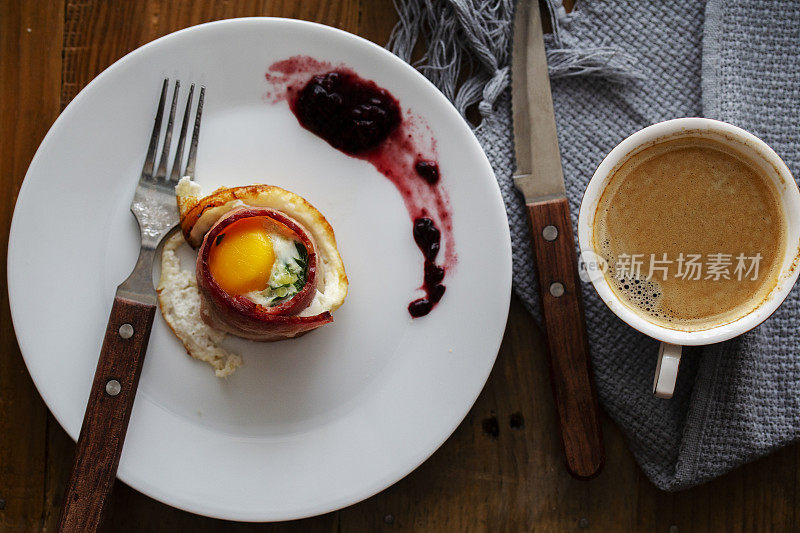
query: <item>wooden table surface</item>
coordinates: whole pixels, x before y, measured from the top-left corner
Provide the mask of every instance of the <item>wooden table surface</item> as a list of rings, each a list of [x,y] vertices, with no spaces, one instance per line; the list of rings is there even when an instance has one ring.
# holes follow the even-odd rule
[[[280,524],[241,524],[205,518],[168,507],[118,483],[107,523],[107,531],[253,531],[258,530],[353,531],[572,530],[621,531],[800,530],[800,447],[792,446],[696,489],[676,494],[661,493],[648,481],[636,465],[618,429],[605,417],[606,469],[591,482],[572,480],[562,465],[541,334],[515,297],[502,347],[486,387],[460,427],[430,459],[400,482],[363,502],[323,516]],[[5,253],[14,203],[29,162],[52,122],[83,86],[124,54],[154,39],[181,28],[221,18],[261,15],[301,18],[335,26],[384,45],[396,18],[391,0],[236,0],[108,2],[89,0],[0,0],[0,187],[0,249]],[[26,371],[11,325],[7,291],[1,290],[0,299],[0,531],[54,531],[75,446],[48,411]],[[0,279],[6,280],[5,254],[0,262]]]

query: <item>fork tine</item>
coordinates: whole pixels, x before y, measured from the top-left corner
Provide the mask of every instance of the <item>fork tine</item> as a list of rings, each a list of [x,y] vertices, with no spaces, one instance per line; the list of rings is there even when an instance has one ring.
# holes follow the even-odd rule
[[[194,84],[192,84],[190,89],[179,136],[178,145],[170,176],[170,180],[174,185],[179,181],[184,148],[190,113],[194,89]]]
[[[203,109],[205,87],[201,86],[192,138],[190,145],[188,159],[185,174],[191,178],[189,179],[194,179],[196,157],[198,145],[201,120]]]
[[[157,180],[166,178],[166,168],[170,147],[175,114],[180,85],[180,81],[176,80],[167,127],[164,139],[162,153],[155,176]]]
[[[152,179],[155,155],[158,143],[166,97],[169,79],[165,78],[162,88],[161,95],[152,133],[145,162],[142,171],[142,178]]]

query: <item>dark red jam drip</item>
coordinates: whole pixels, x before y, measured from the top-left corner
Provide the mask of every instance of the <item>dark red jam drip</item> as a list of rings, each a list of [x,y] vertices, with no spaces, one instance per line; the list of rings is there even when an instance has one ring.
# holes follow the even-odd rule
[[[434,261],[439,252],[440,246],[441,234],[432,219],[425,217],[421,217],[414,220],[413,233],[414,239],[427,261]]]
[[[431,219],[426,217],[419,217],[414,222],[413,234],[415,241],[425,257],[423,290],[424,288],[426,296],[413,301],[408,306],[409,313],[415,318],[428,314],[434,305],[440,301],[446,290],[445,286],[441,284],[445,274],[445,268],[434,263],[439,251],[441,234],[439,230]]]
[[[440,178],[438,165],[435,161],[423,160],[418,160],[415,165],[415,172],[426,181],[429,185],[436,185]]]
[[[300,124],[346,154],[367,161],[395,185],[402,197],[413,224],[413,236],[424,257],[423,297],[410,302],[408,310],[413,318],[427,315],[445,294],[444,278],[448,269],[456,263],[452,232],[452,218],[446,191],[439,187],[440,172],[436,156],[436,144],[424,120],[407,111],[403,113],[397,100],[385,89],[344,67],[339,67],[304,56],[295,56],[272,64],[264,77],[272,87],[264,96],[273,102],[286,100]],[[437,266],[435,261],[442,250],[444,257]]]
[[[299,92],[294,102],[293,109],[299,121],[303,126],[321,137],[334,147],[350,155],[358,154],[372,149],[381,144],[401,122],[399,104],[388,91],[379,87],[373,82],[361,79],[352,74],[344,72],[330,72],[325,74],[314,76]]]

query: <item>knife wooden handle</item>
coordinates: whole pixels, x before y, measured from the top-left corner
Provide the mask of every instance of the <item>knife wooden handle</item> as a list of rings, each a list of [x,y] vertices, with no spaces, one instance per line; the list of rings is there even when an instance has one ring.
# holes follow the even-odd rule
[[[577,478],[586,479],[598,474],[605,461],[599,414],[599,408],[593,384],[580,288],[577,272],[577,258],[568,204],[566,198],[527,204],[533,235],[533,244],[549,353],[549,365],[562,445],[568,470]]]
[[[130,416],[155,314],[155,305],[142,304],[117,296],[112,307],[82,426],[70,477],[59,522],[59,532],[89,532],[98,530],[113,487]]]

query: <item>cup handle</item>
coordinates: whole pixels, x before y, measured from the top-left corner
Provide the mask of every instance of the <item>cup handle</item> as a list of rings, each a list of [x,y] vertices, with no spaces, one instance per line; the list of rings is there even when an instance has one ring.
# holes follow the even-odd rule
[[[658,360],[655,372],[653,388],[653,392],[656,397],[666,399],[672,398],[678,373],[682,348],[680,345],[677,345],[661,342],[658,354]]]

